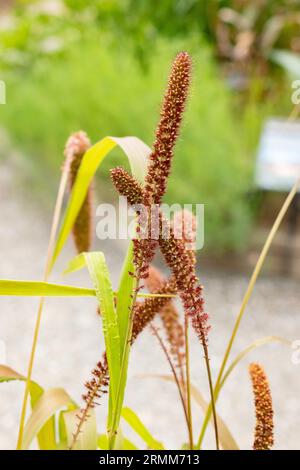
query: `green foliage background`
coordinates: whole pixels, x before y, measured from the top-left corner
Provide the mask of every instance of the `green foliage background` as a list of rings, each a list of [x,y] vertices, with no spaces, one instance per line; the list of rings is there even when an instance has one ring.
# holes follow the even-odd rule
[[[56,184],[58,171],[62,164],[64,144],[68,135],[78,129],[86,130],[94,142],[106,135],[136,135],[151,145],[159,113],[159,107],[171,60],[178,51],[186,50],[192,54],[194,63],[194,75],[191,96],[184,122],[184,128],[177,147],[173,171],[166,200],[170,202],[205,204],[205,246],[215,252],[226,249],[239,249],[245,247],[254,209],[247,194],[253,185],[252,178],[255,150],[263,117],[278,110],[280,101],[260,103],[256,98],[261,95],[261,82],[258,76],[250,82],[246,101],[230,89],[215,61],[212,48],[208,43],[211,19],[218,2],[211,2],[210,8],[204,8],[205,2],[160,2],[159,15],[155,8],[149,14],[149,2],[128,0],[126,2],[66,0],[60,13],[55,14],[32,8],[39,2],[21,2],[15,13],[13,26],[0,33],[2,75],[8,86],[8,104],[1,108],[1,125],[7,129],[14,146],[18,147],[34,168],[38,179],[48,186],[51,181]],[[107,189],[107,183],[100,184],[103,200]],[[103,179],[108,177],[108,166],[103,172]],[[202,18],[201,28],[195,18]]]

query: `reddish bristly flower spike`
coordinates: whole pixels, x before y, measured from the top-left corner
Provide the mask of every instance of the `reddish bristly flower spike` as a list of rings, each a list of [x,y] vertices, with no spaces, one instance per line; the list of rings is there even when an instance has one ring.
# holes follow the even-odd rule
[[[72,232],[76,249],[78,253],[89,250],[90,248],[92,237],[92,191],[90,187],[89,190],[74,224]],[[86,133],[82,131],[80,131],[71,135],[66,143],[65,152],[66,159],[65,164],[69,166],[69,189],[71,190],[75,182],[77,175],[83,156],[90,146],[90,141]]]
[[[173,301],[169,299],[165,304],[158,312],[162,321],[166,334],[167,339],[170,346],[170,353],[174,358],[178,367],[181,369],[184,361],[184,354],[183,350],[184,342],[184,332],[180,320],[179,314],[175,306]],[[167,281],[157,268],[150,266],[149,271],[149,277],[146,279],[145,284],[148,289],[151,293],[160,293],[162,287]],[[173,276],[169,280],[169,285],[170,283],[176,292],[177,290],[177,285]]]
[[[195,265],[182,239],[176,239],[172,227],[169,227],[167,237],[161,237],[159,241],[161,251],[167,264],[170,268],[177,283],[177,288],[183,303],[186,315],[190,317],[193,327],[204,347],[207,347],[207,334],[210,328],[208,324],[208,316],[204,309],[203,288],[200,284],[195,271]],[[163,219],[163,224],[166,229],[167,221]]]
[[[253,447],[254,450],[270,450],[274,443],[273,432],[274,428],[273,419],[273,409],[271,393],[267,377],[262,367],[256,363],[252,363],[249,367],[249,371],[252,383],[255,404],[256,420],[255,435]]]
[[[175,238],[182,239],[189,254],[193,263],[196,264],[195,246],[196,242],[197,228],[197,220],[193,213],[185,209],[184,210],[175,212],[171,225],[172,226]]]
[[[149,265],[154,255],[157,244],[157,240],[152,240],[149,232],[151,225],[148,229],[147,223],[150,218],[148,209],[143,205],[143,211],[140,210],[143,203],[143,191],[141,186],[135,178],[129,175],[127,171],[120,167],[116,167],[110,171],[110,176],[115,187],[121,196],[126,197],[129,204],[136,207],[136,211],[138,216],[137,221],[137,237],[133,240],[134,250],[134,264],[138,272],[138,276],[141,278],[147,278],[148,274]],[[140,235],[147,230],[144,237]]]
[[[150,226],[146,223],[152,219],[151,214],[151,207],[160,205],[162,198],[165,193],[167,185],[167,180],[170,172],[174,146],[177,138],[185,106],[190,82],[191,68],[191,59],[186,52],[181,52],[176,57],[173,63],[166,92],[162,106],[160,121],[157,128],[155,141],[153,146],[153,150],[149,158],[149,162],[148,171],[145,180],[145,186],[142,192],[142,200],[140,200],[140,194],[136,197],[137,188],[133,181],[128,179],[128,174],[122,172],[118,169],[113,170],[112,177],[115,185],[120,192],[127,197],[131,204],[137,198],[138,204],[142,203],[147,209],[146,213],[142,214],[137,211],[138,216],[137,229],[138,236],[134,241],[134,264],[136,269],[136,273],[139,278],[147,278],[148,274],[149,266],[154,256],[158,242],[156,238],[151,237]],[[143,232],[144,236],[140,236]]]
[[[116,189],[121,196],[126,197],[128,202],[130,205],[141,204],[143,199],[142,189],[141,186],[136,179],[129,174],[126,170],[121,167],[117,167],[110,170],[110,175],[113,183]]]
[[[157,313],[161,312],[162,309],[170,302],[170,298],[166,297],[154,297],[150,298],[146,298],[143,302],[138,303],[135,307],[134,312],[133,328],[132,337],[132,343],[137,337],[154,318]],[[176,283],[174,279],[170,279],[163,282],[158,289],[153,292],[159,294],[172,294],[176,293],[177,288]]]
[[[191,69],[191,59],[187,52],[181,52],[176,57],[173,63],[164,100],[162,105],[160,121],[156,131],[156,138],[153,146],[153,150],[149,158],[150,159],[144,192],[144,201],[145,205],[160,204],[167,187],[167,181],[170,171],[174,145],[178,136],[183,114],[185,107],[190,83]]]
[[[161,234],[166,233],[166,237],[161,236],[159,239],[160,248],[167,264],[170,268],[176,281],[178,290],[184,305],[186,313],[191,319],[194,328],[199,338],[203,344],[206,344],[207,334],[210,328],[207,323],[208,315],[204,311],[204,303],[202,291],[203,289],[196,276],[195,269],[195,255],[191,251],[187,249],[185,243],[187,234],[182,238],[176,238],[173,229],[165,218],[161,217]],[[126,173],[127,189],[131,186],[136,188],[140,184]],[[138,249],[136,253],[140,253],[141,257],[146,256],[147,264],[152,254],[150,251],[150,257],[146,249],[143,251]],[[139,203],[135,196],[135,192],[132,190],[131,199],[132,205]],[[194,217],[186,214],[184,219]],[[143,242],[145,240],[136,240],[135,243]],[[119,193],[125,196],[125,192]],[[122,185],[118,185],[120,189]]]
[[[95,368],[92,372],[92,378],[88,381],[85,384],[86,393],[82,397],[85,402],[85,406],[80,410],[77,416],[78,421],[75,433],[73,435],[73,439],[71,444],[70,449],[73,449],[77,441],[79,436],[82,431],[82,428],[86,420],[88,419],[90,410],[100,403],[97,402],[103,394],[107,393],[108,386],[109,382],[109,374],[106,353],[104,353],[102,361],[99,361]]]

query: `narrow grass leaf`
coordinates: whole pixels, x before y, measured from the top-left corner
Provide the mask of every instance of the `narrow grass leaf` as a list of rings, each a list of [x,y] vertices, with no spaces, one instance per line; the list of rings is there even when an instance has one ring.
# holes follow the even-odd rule
[[[108,438],[107,434],[100,434],[98,437],[98,442],[97,440],[98,448],[100,448],[102,450],[109,450],[109,445]]]
[[[122,414],[121,412],[122,417],[132,428],[141,438],[146,444],[149,449],[158,450],[163,450],[164,448],[163,444],[154,438],[150,432],[145,426],[140,419],[132,409],[127,407],[122,409]]]
[[[89,253],[85,253],[85,258],[92,281],[94,285],[101,312],[103,328],[110,379],[110,388],[113,408],[115,405],[120,373],[120,343],[119,332],[116,313],[114,305],[114,295],[111,284],[108,268],[105,259],[103,252],[91,252]]]
[[[219,437],[221,445],[224,450],[240,450],[237,444],[228,427],[221,417],[217,414],[218,427],[219,433]],[[208,403],[203,396],[199,390],[191,383],[191,394],[195,401],[202,409],[205,414],[208,407]],[[147,378],[153,377],[154,378],[158,378],[162,380],[170,382],[175,383],[174,377],[167,375],[146,375],[148,376],[141,376]],[[211,419],[212,425],[214,421]]]
[[[21,296],[66,297],[70,297],[78,296],[85,297],[96,296],[96,292],[95,289],[86,288],[74,286],[63,285],[52,283],[36,281],[8,280],[0,280],[0,296]],[[144,298],[159,297],[168,297],[172,298],[176,296],[169,294],[171,295],[163,294],[165,295],[145,293],[139,293],[138,297]],[[118,292],[114,292],[114,296],[118,296]]]
[[[48,420],[55,415],[58,410],[66,406],[66,407],[70,405],[72,401],[70,397],[64,389],[60,388],[54,388],[44,392],[35,405],[30,416],[29,417],[24,429],[22,448],[24,450],[28,449],[33,440]]]
[[[37,438],[40,450],[53,450],[56,448],[55,433],[55,420],[52,416],[44,425],[41,429],[37,435]],[[26,382],[26,378],[15,371],[9,367],[4,365],[0,365],[0,382],[7,382],[17,380],[21,381]],[[31,381],[30,384],[29,391],[31,402],[31,407],[33,410],[36,404],[43,394],[44,392],[43,388],[40,385],[33,381]]]
[[[117,306],[116,308],[119,328],[120,340],[120,352],[122,357],[126,343],[132,300],[132,294],[134,289],[136,285],[136,280],[134,276],[129,275],[129,272],[134,272],[133,259],[133,245],[131,241],[127,252],[122,269],[119,285],[118,293],[117,298]]]
[[[268,336],[259,339],[255,341],[248,346],[239,353],[229,366],[224,374],[222,379],[220,383],[219,390],[220,391],[223,386],[224,386],[225,382],[234,369],[242,359],[246,356],[253,350],[264,345],[275,342],[278,342],[289,345],[291,342],[283,338],[275,336]]]
[[[219,436],[221,445],[224,450],[239,450],[239,447],[234,438],[228,427],[218,413],[217,417]],[[205,414],[208,408],[208,403],[198,389],[193,385],[191,385],[191,392],[192,396],[197,404],[201,407]]]
[[[95,292],[94,289],[84,288],[72,286],[62,285],[44,282],[36,281],[7,280],[0,280],[0,296],[44,296],[42,297],[51,296],[95,296]]]
[[[147,166],[147,158],[151,151],[141,140],[135,137],[126,137],[122,138],[114,137],[105,137],[86,152],[84,156],[75,181],[60,231],[56,243],[52,259],[50,265],[52,268],[67,239],[83,203],[92,180],[97,170],[104,159],[116,145],[120,146],[125,153],[131,166],[132,172],[137,179],[141,182],[143,181]]]
[[[63,272],[63,275],[66,275],[80,270],[86,267],[86,262],[85,258],[84,253],[79,253],[81,254],[77,255],[73,258],[72,258],[67,267]]]

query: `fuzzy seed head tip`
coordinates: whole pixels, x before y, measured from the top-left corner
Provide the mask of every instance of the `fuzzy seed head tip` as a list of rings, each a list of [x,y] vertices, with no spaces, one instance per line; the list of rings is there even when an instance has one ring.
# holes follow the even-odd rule
[[[86,132],[85,132],[81,130],[72,134],[71,134],[66,143],[65,149],[64,153],[66,157],[78,156],[82,156],[87,150],[90,146],[91,144]]]
[[[256,417],[255,437],[253,447],[254,450],[270,450],[274,443],[273,431],[274,427],[273,418],[273,409],[271,393],[267,377],[262,367],[256,363],[252,363],[249,367],[249,371],[252,383],[254,397]]]

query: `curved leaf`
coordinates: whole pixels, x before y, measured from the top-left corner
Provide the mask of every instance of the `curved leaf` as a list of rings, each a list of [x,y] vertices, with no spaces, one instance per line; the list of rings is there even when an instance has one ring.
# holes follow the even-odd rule
[[[120,373],[120,343],[119,332],[116,313],[114,303],[114,297],[109,274],[104,255],[102,252],[92,252],[84,254],[90,275],[94,285],[101,312],[103,328],[110,379],[110,389],[113,409],[115,406]]]
[[[50,417],[45,423],[38,433],[37,436],[38,443],[41,450],[52,450],[56,448],[55,433],[55,421],[54,417]],[[26,381],[26,377],[21,375],[9,367],[4,365],[0,365],[0,382],[7,382],[15,380]],[[33,410],[36,404],[43,394],[44,392],[43,388],[39,386],[36,382],[32,381],[31,380],[29,390],[31,401],[31,406]]]
[[[268,336],[259,339],[255,341],[239,353],[229,366],[225,373],[224,374],[222,379],[220,383],[219,390],[223,387],[225,382],[231,373],[241,360],[249,353],[253,350],[259,347],[269,343],[276,342],[280,342],[288,344],[291,342],[283,338],[275,336]]]
[[[76,287],[74,286],[61,285],[52,283],[35,281],[7,280],[0,280],[0,296],[69,296],[95,296],[95,292],[93,289]]]
[[[35,437],[47,422],[59,409],[73,405],[74,403],[70,397],[64,389],[60,388],[56,388],[54,389],[50,389],[44,392],[35,405],[30,416],[29,417],[24,429],[22,448],[24,450],[28,449],[31,443]]]
[[[97,170],[104,159],[116,145],[122,148],[128,158],[133,174],[139,181],[143,182],[147,166],[147,158],[151,151],[147,145],[139,139],[135,137],[126,137],[122,138],[114,137],[105,137],[86,152],[82,160],[70,197],[64,218],[56,243],[50,266],[53,266],[67,239],[79,212],[85,198],[91,182]]]
[[[142,439],[147,445],[148,448],[155,450],[163,450],[164,448],[161,442],[157,441],[141,421],[134,411],[127,407],[122,409],[121,416],[132,428]]]
[[[240,450],[237,444],[228,427],[220,416],[217,414],[219,437],[221,445],[224,450]],[[198,405],[202,408],[203,412],[206,413],[208,407],[208,403],[203,396],[199,390],[191,383],[191,394],[194,399]],[[175,383],[173,376],[165,375],[149,375],[144,377],[150,378],[149,377],[159,378],[166,381],[170,382]]]

